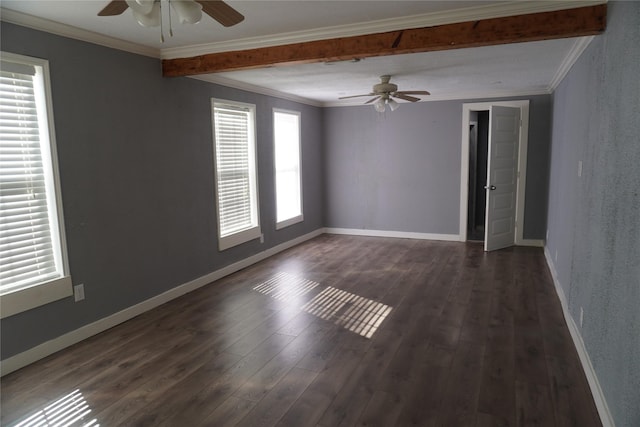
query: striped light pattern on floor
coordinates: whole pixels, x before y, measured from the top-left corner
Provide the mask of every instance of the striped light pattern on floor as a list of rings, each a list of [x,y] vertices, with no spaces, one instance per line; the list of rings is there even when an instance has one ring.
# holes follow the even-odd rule
[[[391,311],[392,307],[370,299],[329,286],[300,308],[303,310],[322,319],[332,321],[336,324],[367,338],[371,338],[380,325]],[[294,303],[301,296],[309,292],[321,284],[284,272],[279,272],[268,280],[254,287],[254,290],[278,300]]]
[[[302,310],[326,320],[332,320],[336,324],[341,326],[366,338],[371,338],[381,324],[391,311],[392,307],[376,301],[360,296],[329,286],[301,308]]]
[[[100,427],[95,418],[89,421],[84,420],[91,411],[80,390],[76,390],[59,399],[14,425],[12,427],[51,427],[55,426],[66,427]]]
[[[252,289],[254,290],[278,300],[287,301],[295,299],[307,293],[319,285],[319,283],[292,275],[285,272],[280,272],[267,281],[256,286]]]

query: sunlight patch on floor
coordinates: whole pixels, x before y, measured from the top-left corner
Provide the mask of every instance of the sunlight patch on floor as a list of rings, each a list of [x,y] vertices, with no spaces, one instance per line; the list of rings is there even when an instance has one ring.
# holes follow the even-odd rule
[[[391,311],[392,307],[370,299],[332,287],[328,286],[307,303],[302,306],[301,310],[325,320],[333,321],[334,323],[362,336],[370,339]],[[300,302],[300,298],[321,284],[284,272],[280,272],[268,280],[254,287],[253,290],[282,301],[289,302]]]
[[[319,283],[295,276],[284,272],[280,272],[267,281],[256,286],[252,289],[269,296],[275,299],[284,301],[295,300],[299,297],[307,293],[319,285]]]
[[[367,338],[371,338],[381,324],[391,311],[391,307],[376,301],[360,296],[329,286],[301,308],[302,310],[326,320],[332,320],[338,325]]]
[[[100,427],[96,419],[92,419],[88,421],[83,420],[92,412],[79,389],[67,395],[59,399],[14,425],[12,427],[51,427],[55,426],[82,427]]]

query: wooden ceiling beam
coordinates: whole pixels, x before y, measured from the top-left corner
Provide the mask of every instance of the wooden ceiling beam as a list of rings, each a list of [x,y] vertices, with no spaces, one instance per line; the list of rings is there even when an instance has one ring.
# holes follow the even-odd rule
[[[373,34],[338,38],[245,50],[207,54],[188,58],[166,59],[162,61],[163,73],[165,77],[185,76],[274,66],[359,59],[370,57],[456,49],[594,35],[604,32],[606,25],[606,3],[600,5],[563,10],[456,23],[423,28],[402,30]]]

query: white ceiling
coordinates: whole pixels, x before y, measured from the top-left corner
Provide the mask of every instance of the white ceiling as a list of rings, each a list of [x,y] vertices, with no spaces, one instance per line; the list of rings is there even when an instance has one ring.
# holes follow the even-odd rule
[[[145,28],[138,25],[128,11],[117,17],[98,17],[97,13],[109,1],[2,0],[2,19],[8,21],[153,56],[166,58],[192,56],[198,54],[386,31],[515,14],[519,11],[536,11],[581,6],[595,2],[537,1],[532,2],[466,1],[320,1],[310,0],[282,1],[264,0],[256,1],[230,0],[226,2],[245,16],[245,21],[228,29],[206,16],[196,25],[173,24],[174,37],[165,36],[165,43],[160,43],[160,28]],[[371,58],[356,62],[320,63],[221,73],[197,77],[207,80],[320,105],[358,104],[368,98],[337,102],[339,96],[368,93],[381,75],[390,74],[400,90],[428,90],[433,94],[428,99],[452,99],[548,93],[589,40],[584,38],[558,40]]]

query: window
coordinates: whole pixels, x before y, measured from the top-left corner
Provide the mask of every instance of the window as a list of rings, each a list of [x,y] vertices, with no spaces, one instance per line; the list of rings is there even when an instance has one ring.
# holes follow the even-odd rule
[[[72,287],[67,265],[60,193],[59,187],[48,69],[47,61],[3,52],[0,62],[0,283],[1,316],[6,317],[72,295]]]
[[[275,168],[276,188],[276,230],[303,221],[302,207],[300,155],[300,113],[274,109],[273,119],[274,123]]]
[[[258,208],[255,123],[255,105],[212,99],[215,152],[215,173],[219,239],[219,249],[223,250],[254,239],[261,237]]]

